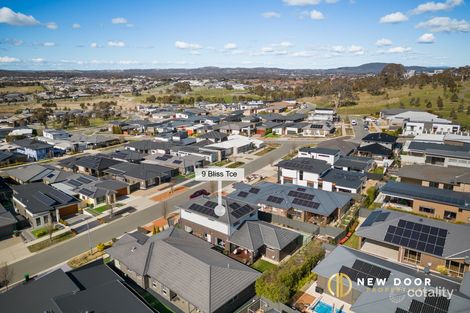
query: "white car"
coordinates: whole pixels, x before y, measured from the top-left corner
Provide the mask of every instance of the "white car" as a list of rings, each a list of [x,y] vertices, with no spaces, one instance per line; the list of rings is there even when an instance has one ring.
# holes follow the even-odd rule
[[[356,120],[352,120],[351,123],[352,126],[356,126],[357,125],[357,121]]]

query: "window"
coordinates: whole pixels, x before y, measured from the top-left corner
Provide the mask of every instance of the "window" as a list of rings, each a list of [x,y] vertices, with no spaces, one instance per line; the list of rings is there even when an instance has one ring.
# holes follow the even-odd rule
[[[405,249],[404,258],[403,258],[405,262],[411,263],[414,264],[419,264],[421,261],[421,253],[413,250]]]
[[[439,183],[437,182],[429,182],[429,187],[438,188],[439,188]]]
[[[423,207],[420,206],[419,209],[419,211],[425,213],[430,214],[434,214],[435,212],[435,210],[433,208]]]
[[[41,225],[41,220],[38,216],[38,218],[36,218],[36,224],[37,226]]]
[[[463,277],[464,272],[468,271],[469,269],[469,265],[455,261],[450,260],[446,260],[446,266],[449,271],[450,274],[454,276],[461,277]]]
[[[457,213],[449,211],[444,211],[444,219],[451,220],[455,220],[456,218]]]
[[[449,184],[443,184],[443,189],[449,190],[453,190],[453,185]]]
[[[299,171],[299,180],[303,180],[303,171]]]
[[[153,280],[152,282],[152,286],[153,288],[157,288],[157,281]]]
[[[47,214],[45,217],[44,215],[43,221],[44,219],[44,224],[48,224],[49,223]]]

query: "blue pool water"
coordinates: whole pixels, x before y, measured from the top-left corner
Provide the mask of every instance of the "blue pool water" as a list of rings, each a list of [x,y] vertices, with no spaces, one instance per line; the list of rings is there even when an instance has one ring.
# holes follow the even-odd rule
[[[330,305],[322,301],[319,301],[312,310],[312,312],[321,313],[333,313],[333,307]],[[342,313],[342,310],[340,309],[336,309],[336,313]]]

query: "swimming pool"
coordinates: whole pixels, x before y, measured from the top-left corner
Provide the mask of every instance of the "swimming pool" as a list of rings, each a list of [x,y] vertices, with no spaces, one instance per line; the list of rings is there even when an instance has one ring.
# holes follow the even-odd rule
[[[310,309],[312,311],[310,312],[321,313],[333,313],[333,307],[330,305],[320,300],[314,307]],[[340,309],[335,309],[336,313],[341,313],[344,312]]]

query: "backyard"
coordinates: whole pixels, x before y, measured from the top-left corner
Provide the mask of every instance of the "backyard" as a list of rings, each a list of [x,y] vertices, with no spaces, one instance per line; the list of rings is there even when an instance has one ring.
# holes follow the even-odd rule
[[[262,273],[268,270],[269,270],[273,269],[277,267],[276,265],[272,263],[267,261],[260,258],[256,262],[251,265],[251,267],[257,270]]]

